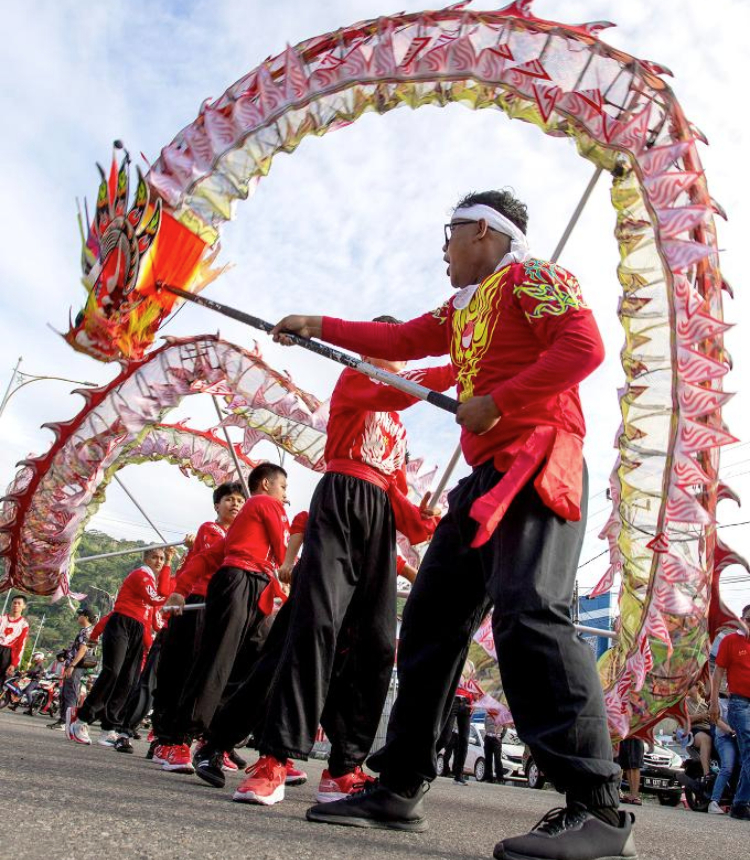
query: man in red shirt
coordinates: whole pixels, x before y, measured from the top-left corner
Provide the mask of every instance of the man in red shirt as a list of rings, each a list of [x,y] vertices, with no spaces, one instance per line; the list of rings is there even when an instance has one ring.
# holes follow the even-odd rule
[[[225,538],[196,554],[182,569],[176,580],[174,593],[166,603],[179,613],[201,577],[209,577],[206,593],[205,625],[198,652],[185,685],[171,733],[172,746],[163,754],[173,769],[187,770],[190,764],[189,742],[207,730],[221,701],[231,677],[246,677],[256,658],[265,635],[264,619],[273,609],[274,597],[283,595],[275,572],[284,560],[289,534],[289,524],[284,508],[286,501],[287,475],[284,469],[272,463],[262,463],[251,471],[248,481],[251,496],[244,504],[227,531]]]
[[[151,614],[153,607],[161,605],[170,592],[171,560],[174,554],[174,547],[147,550],[143,556],[144,564],[126,576],[118,592],[113,609],[102,634],[102,664],[100,673],[84,702],[78,709],[68,708],[66,715],[66,734],[69,739],[81,744],[91,744],[87,726],[100,717],[102,733],[98,743],[113,747],[119,737],[128,738],[128,733],[124,721],[126,704],[131,687],[141,668],[146,623],[151,624]]]
[[[354,798],[308,810],[310,820],[411,830],[424,830],[423,784],[435,778],[435,744],[451,703],[472,635],[488,607],[494,603],[493,630],[505,692],[519,733],[542,768],[567,795],[567,806],[547,816],[531,833],[498,843],[496,858],[633,857],[631,818],[617,811],[620,769],[613,763],[602,692],[591,650],[575,633],[569,610],[585,525],[587,479],[582,454],[585,427],[577,385],[602,362],[604,351],[599,332],[575,278],[561,267],[530,257],[525,236],[527,209],[510,191],[470,194],[459,203],[445,229],[444,257],[456,295],[436,310],[399,326],[348,322],[325,317],[286,316],[274,329],[275,338],[283,343],[285,330],[374,356],[403,359],[450,353],[458,380],[463,453],[473,472],[450,493],[448,513],[437,528],[404,611],[399,648],[399,693],[391,715],[386,746],[367,762],[382,775],[378,785]]]
[[[731,817],[750,821],[750,605],[746,605],[741,613],[745,629],[728,635],[722,639],[717,655],[712,684],[710,711],[711,722],[716,723],[719,719],[719,692],[726,676],[729,701],[727,711],[727,723],[734,730],[740,757],[740,778],[730,811]]]
[[[7,676],[11,676],[19,666],[29,630],[29,624],[22,614],[28,601],[24,595],[16,594],[11,600],[9,613],[0,615],[0,686]]]
[[[152,720],[154,739],[152,750],[159,746],[168,748],[178,744],[180,737],[174,728],[179,717],[178,707],[189,675],[197,655],[205,624],[205,609],[189,611],[178,617],[172,617],[163,635],[157,673]],[[225,539],[227,529],[231,526],[246,500],[242,486],[239,482],[225,482],[213,491],[213,503],[217,520],[202,523],[177,576],[195,556]],[[197,579],[185,601],[185,605],[204,604],[209,582],[214,571],[210,570]],[[167,761],[167,750],[162,749],[156,759],[165,768],[193,772],[192,762],[181,767]]]
[[[215,716],[206,745],[215,758],[252,730],[261,757],[234,795],[236,801],[269,805],[282,801],[291,757],[308,757],[320,724],[331,742],[331,754],[317,791],[321,803],[345,796],[363,787],[368,779],[361,766],[374,740],[393,668],[396,636],[396,527],[415,543],[426,539],[435,525],[405,498],[406,432],[396,411],[414,404],[417,399],[347,369],[341,374],[331,398],[325,457],[326,470],[313,495],[300,559],[293,572],[289,603],[282,608],[249,679]],[[454,386],[453,370],[448,366],[408,372],[412,377],[441,390]],[[197,766],[198,775],[217,787],[224,783],[218,767],[208,758]],[[403,363],[381,362],[396,372],[403,370]]]

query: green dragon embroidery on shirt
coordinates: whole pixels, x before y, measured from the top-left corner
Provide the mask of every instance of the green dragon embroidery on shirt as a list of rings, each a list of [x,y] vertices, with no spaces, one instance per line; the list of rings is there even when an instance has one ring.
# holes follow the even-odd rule
[[[532,311],[524,309],[526,317],[529,321],[547,316],[559,316],[570,310],[587,309],[579,284],[576,278],[564,269],[546,261],[531,259],[524,263],[524,279],[514,287],[514,296],[526,295],[536,303]]]

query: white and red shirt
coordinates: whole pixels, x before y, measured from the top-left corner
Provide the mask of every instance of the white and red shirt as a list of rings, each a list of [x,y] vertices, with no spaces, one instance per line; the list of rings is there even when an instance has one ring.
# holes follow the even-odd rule
[[[419,510],[406,499],[406,433],[397,410],[404,409],[418,402],[417,398],[347,368],[340,376],[331,397],[325,456],[327,471],[354,476],[379,486],[388,493],[398,530],[414,544],[424,541],[433,533],[438,520],[421,517]],[[455,385],[455,373],[450,365],[405,371],[398,375],[437,391],[443,391]]]
[[[145,628],[151,624],[151,615],[152,607],[161,605],[172,591],[171,584],[171,570],[169,565],[164,565],[157,578],[154,572],[149,566],[144,564],[130,573],[123,582],[117,595],[112,611],[139,621]]]
[[[22,616],[15,619],[6,613],[0,616],[0,646],[10,648],[11,652],[11,664],[17,667],[19,663],[28,634],[29,630],[29,626],[27,620]]]
[[[347,368],[342,372],[331,396],[325,455],[327,470],[362,478],[385,488],[406,466],[406,431],[397,412],[418,402],[417,398]],[[443,391],[455,385],[455,377],[450,365],[439,367],[406,371],[398,375],[435,390]]]

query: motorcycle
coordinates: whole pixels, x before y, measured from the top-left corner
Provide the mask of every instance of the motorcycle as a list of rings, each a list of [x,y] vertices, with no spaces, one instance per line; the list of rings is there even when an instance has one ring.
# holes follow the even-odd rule
[[[54,676],[46,676],[35,683],[33,689],[26,688],[23,697],[26,701],[26,714],[33,715],[37,712],[46,716],[55,716],[59,708],[59,679]]]
[[[707,812],[720,767],[720,761],[716,748],[712,747],[709,776],[704,777],[703,770],[698,751],[691,744],[685,747],[687,757],[683,763],[682,772],[678,774],[676,778],[683,786],[687,803],[690,809],[697,812]],[[738,784],[740,767],[739,766],[739,755],[732,775],[728,781],[719,804],[723,806],[731,805]]]
[[[20,673],[17,673],[5,680],[0,691],[0,710],[7,707],[11,710],[16,710],[20,703],[25,689],[28,685],[31,682]]]

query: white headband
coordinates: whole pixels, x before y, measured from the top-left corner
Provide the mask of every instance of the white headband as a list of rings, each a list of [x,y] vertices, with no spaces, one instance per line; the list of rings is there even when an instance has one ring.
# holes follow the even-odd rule
[[[523,262],[531,256],[526,236],[517,226],[492,207],[482,204],[475,204],[470,206],[460,207],[454,210],[453,217],[473,221],[484,220],[489,227],[511,238],[510,250],[503,258],[498,265],[496,271],[508,264],[515,262]]]

